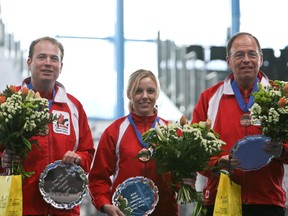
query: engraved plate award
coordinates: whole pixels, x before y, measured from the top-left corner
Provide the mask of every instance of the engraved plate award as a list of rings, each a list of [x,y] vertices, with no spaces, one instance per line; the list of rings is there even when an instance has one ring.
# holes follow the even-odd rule
[[[135,177],[129,178],[117,187],[115,193],[113,194],[112,201],[113,204],[119,207],[122,212],[132,216],[147,216],[153,212],[159,200],[158,189],[157,187],[151,179],[146,178],[142,176]]]
[[[237,141],[233,148],[232,147],[231,152],[235,158],[237,158],[240,162],[240,164],[238,168],[244,170],[248,171],[252,170],[256,170],[268,164],[273,158],[273,156],[267,153],[263,150],[265,143],[270,141],[272,139],[264,135],[249,135],[251,136],[246,136],[246,137]]]
[[[46,166],[46,167],[42,174],[40,175],[39,186],[40,191],[43,196],[44,200],[49,203],[56,208],[63,209],[70,209],[80,204],[86,194],[88,186],[88,180],[87,176],[84,171],[81,167],[75,164],[69,165],[62,164],[62,160],[59,160]]]

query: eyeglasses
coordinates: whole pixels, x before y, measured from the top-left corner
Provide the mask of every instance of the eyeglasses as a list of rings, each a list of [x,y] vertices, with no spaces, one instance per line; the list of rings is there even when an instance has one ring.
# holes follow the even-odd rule
[[[246,53],[241,51],[240,51],[238,52],[237,52],[233,54],[229,55],[233,57],[234,57],[238,60],[240,60],[245,59],[243,58],[247,55],[246,54],[248,55],[248,58],[252,60],[257,58],[258,57],[260,53],[259,52],[251,51],[250,51]]]

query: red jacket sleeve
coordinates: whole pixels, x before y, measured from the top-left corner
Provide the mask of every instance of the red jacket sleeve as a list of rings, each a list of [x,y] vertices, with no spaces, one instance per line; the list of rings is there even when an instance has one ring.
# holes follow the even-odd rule
[[[112,182],[110,178],[115,172],[116,157],[115,152],[116,141],[111,134],[119,133],[115,131],[116,127],[109,126],[103,133],[99,141],[98,146],[93,165],[90,172],[89,177],[89,189],[92,200],[93,205],[99,210],[105,204],[111,204],[111,190]]]
[[[81,158],[81,166],[84,170],[87,174],[90,170],[90,169],[93,159],[95,153],[94,142],[92,136],[86,113],[85,113],[83,108],[81,106],[81,109],[79,109],[79,144],[77,149],[76,152]]]

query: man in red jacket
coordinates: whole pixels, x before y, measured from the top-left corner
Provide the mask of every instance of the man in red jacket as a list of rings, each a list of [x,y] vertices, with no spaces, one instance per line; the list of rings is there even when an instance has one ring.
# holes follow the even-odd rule
[[[91,132],[86,114],[81,103],[74,97],[67,93],[63,85],[56,81],[62,69],[63,63],[64,49],[61,43],[53,38],[48,37],[44,37],[33,41],[30,46],[28,59],[27,61],[28,67],[31,72],[31,77],[25,79],[21,86],[17,86],[19,91],[24,87],[26,87],[40,93],[41,97],[48,99],[50,112],[60,117],[57,121],[49,125],[49,134],[35,137],[40,145],[38,149],[34,144],[32,149],[27,156],[22,162],[25,170],[35,172],[32,176],[23,180],[23,215],[69,215],[73,216],[80,215],[80,207],[76,206],[68,210],[54,207],[44,201],[39,189],[39,181],[40,175],[48,165],[60,159],[64,164],[71,165],[74,163],[82,167],[85,172],[89,172],[95,150]],[[12,159],[19,159],[19,156],[15,155],[8,150],[0,151],[1,162],[2,168],[11,168],[11,163]]]
[[[285,216],[285,211],[286,193],[283,187],[284,169],[284,163],[288,163],[288,145],[275,142],[270,142],[266,144],[266,152],[275,156],[271,162],[265,166],[259,169],[250,171],[244,171],[237,168],[240,162],[235,158],[229,159],[230,151],[237,141],[249,135],[261,134],[260,127],[251,124],[247,116],[249,116],[249,109],[254,103],[251,93],[257,89],[257,83],[261,83],[264,85],[270,85],[267,76],[259,70],[263,62],[263,58],[261,48],[258,39],[249,33],[241,32],[232,37],[229,41],[227,47],[227,63],[232,72],[225,80],[206,90],[202,93],[199,100],[194,109],[192,122],[197,122],[210,119],[212,123],[212,128],[219,134],[221,139],[227,143],[223,148],[223,152],[219,157],[211,158],[210,162],[210,166],[217,166],[221,169],[232,169],[231,177],[234,181],[241,185],[242,203],[242,207],[243,215],[264,216],[276,215]],[[214,172],[206,170],[202,174],[206,177],[206,181],[203,191],[207,215],[213,215],[214,204],[219,180],[219,176]]]

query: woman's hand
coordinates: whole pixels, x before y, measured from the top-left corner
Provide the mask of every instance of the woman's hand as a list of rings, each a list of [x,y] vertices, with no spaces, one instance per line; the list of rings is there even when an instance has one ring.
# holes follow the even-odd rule
[[[192,177],[193,176],[194,177],[188,178],[184,178],[182,179],[183,183],[183,184],[188,185],[192,188],[195,189],[196,177],[197,179],[197,173],[193,173]]]
[[[106,204],[102,207],[104,212],[109,216],[125,216],[121,210],[116,206],[110,204]]]

